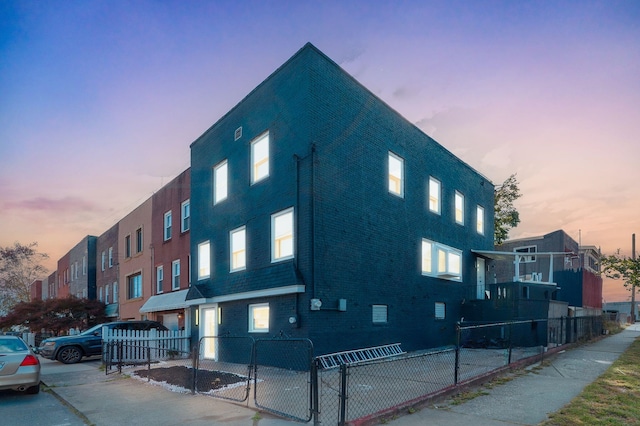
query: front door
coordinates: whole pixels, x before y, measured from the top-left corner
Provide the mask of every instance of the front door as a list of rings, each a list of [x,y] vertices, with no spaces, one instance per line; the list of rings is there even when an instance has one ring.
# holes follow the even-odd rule
[[[203,333],[201,337],[203,337],[203,358],[215,359],[216,353],[216,341],[217,327],[217,306],[202,309],[203,329]]]
[[[476,298],[479,300],[485,300],[485,271],[486,273],[485,264],[485,259],[477,257],[476,261],[476,265],[477,287],[477,291]]]

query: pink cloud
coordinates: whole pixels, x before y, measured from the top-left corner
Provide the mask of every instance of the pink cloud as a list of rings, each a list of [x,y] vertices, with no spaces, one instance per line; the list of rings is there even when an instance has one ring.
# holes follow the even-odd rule
[[[58,199],[54,199],[45,197],[35,197],[35,198],[12,202],[8,202],[3,205],[3,208],[9,210],[18,210],[54,212],[80,211],[95,211],[96,207],[94,204],[84,199],[76,197],[66,197]]]

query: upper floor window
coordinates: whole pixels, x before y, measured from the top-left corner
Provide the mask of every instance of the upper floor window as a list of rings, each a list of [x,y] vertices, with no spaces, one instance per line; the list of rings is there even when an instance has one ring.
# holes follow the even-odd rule
[[[207,278],[210,276],[210,267],[211,263],[210,258],[210,244],[208,240],[199,244],[198,245],[198,278],[199,280]]]
[[[86,256],[83,256],[82,261],[82,270],[83,275],[86,275],[87,273],[87,263]]]
[[[126,258],[130,258],[131,256],[131,237],[132,236],[129,235],[125,236],[125,256]]]
[[[441,185],[439,181],[431,177],[429,179],[429,210],[435,213],[440,214],[441,207]]]
[[[421,270],[423,275],[458,281],[462,281],[462,251],[439,243],[423,239],[422,242],[421,264],[422,264]]]
[[[110,302],[110,286],[107,284],[105,287],[105,295],[104,302],[105,304],[109,304]]]
[[[294,208],[289,208],[289,209],[273,214],[271,218],[272,236],[272,262],[288,259],[294,257]]]
[[[169,211],[164,214],[164,241],[171,239],[172,235],[172,213],[173,212]]]
[[[259,304],[255,304],[249,305],[249,332],[258,332],[267,333],[269,330],[269,317],[270,311],[268,303],[263,303]]]
[[[181,205],[181,232],[185,232],[190,229],[190,200],[185,200]]]
[[[106,255],[104,251],[101,254],[101,270],[104,271],[105,269],[106,259]],[[125,239],[125,245],[126,243],[126,237]]]
[[[242,227],[230,232],[230,252],[231,256],[230,261],[230,271],[232,272],[242,270],[246,268],[246,227]]]
[[[476,229],[478,234],[484,235],[484,208],[480,206],[477,206],[476,211]]]
[[[115,282],[113,284],[113,303],[118,303],[118,284],[119,283]]]
[[[214,178],[213,188],[214,190],[213,199],[214,205],[226,199],[228,194],[228,164],[226,159],[222,162],[214,167]]]
[[[176,290],[180,289],[180,277],[181,271],[180,264],[180,260],[174,260],[172,263],[172,290]]]
[[[113,265],[113,247],[110,247],[108,250],[108,265],[110,269]]]
[[[460,192],[456,191],[455,194],[455,222],[458,224],[463,225],[464,223],[464,197]]]
[[[269,176],[269,133],[266,132],[251,143],[251,183],[253,184]]]
[[[156,268],[156,294],[160,294],[163,293],[164,273],[163,266],[161,265]]]
[[[138,228],[136,231],[136,252],[140,254],[143,250],[143,235],[142,228]]]
[[[404,172],[404,160],[400,157],[390,152],[389,151],[388,158],[388,184],[389,192],[400,197],[404,197],[404,180],[403,176]]]

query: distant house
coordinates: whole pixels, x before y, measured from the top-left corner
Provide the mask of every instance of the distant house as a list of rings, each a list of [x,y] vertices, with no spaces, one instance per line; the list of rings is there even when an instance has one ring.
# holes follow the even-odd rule
[[[72,296],[79,298],[96,299],[96,273],[95,269],[96,247],[96,237],[89,235],[84,238],[58,261],[58,284],[53,293],[58,298],[62,298]]]
[[[118,282],[120,283],[118,287],[119,319],[126,320],[145,319],[140,310],[144,303],[152,294],[152,268],[151,258],[152,252],[151,248],[152,234],[152,199],[149,198],[122,219],[120,221],[118,227]]]
[[[528,311],[512,312],[514,318],[528,318],[536,315],[546,317],[548,311],[544,307],[548,301],[565,302],[568,308],[566,312],[561,312],[562,316],[573,315],[581,316],[600,315],[602,311],[602,278],[599,274],[599,263],[600,253],[598,249],[592,246],[580,247],[578,243],[561,229],[541,236],[506,241],[501,245],[496,247],[496,253],[487,255],[492,259],[490,278],[493,282],[494,294],[490,294],[486,297],[495,301],[499,299],[519,300],[520,306],[538,306],[542,308]]]
[[[485,259],[471,250],[493,250],[493,184],[379,99],[311,44],[306,45],[226,114],[191,145],[191,226],[192,285],[186,300],[198,304],[192,317],[193,334],[264,337],[285,336],[309,338],[318,354],[396,343],[406,350],[435,347],[455,342],[455,323],[460,320],[462,303],[485,295]]]
[[[152,230],[151,235],[152,283],[150,296],[144,295],[145,302],[140,309],[141,313],[149,318],[161,322],[171,330],[185,329],[190,312],[187,308],[186,296],[190,285],[190,241],[191,217],[190,194],[190,169],[187,169],[170,182],[152,195]]]
[[[118,300],[119,288],[119,268],[120,264],[118,239],[119,235],[119,223],[117,223],[110,228],[98,237],[96,243],[97,247],[96,251],[97,255],[96,275],[97,287],[97,299],[106,304],[105,313],[106,317],[113,319],[117,319],[119,314],[119,304]]]

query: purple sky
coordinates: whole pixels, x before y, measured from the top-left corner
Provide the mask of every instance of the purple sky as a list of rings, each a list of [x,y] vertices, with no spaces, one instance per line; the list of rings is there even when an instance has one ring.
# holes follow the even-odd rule
[[[313,43],[375,94],[497,185],[516,172],[523,195],[517,203],[523,223],[509,234],[514,239],[562,229],[584,244],[600,246],[607,255],[619,248],[630,256],[632,232],[640,233],[640,1],[634,1],[260,1],[13,1],[0,1],[0,246],[37,241],[40,249],[56,261],[87,234],[98,236],[189,166],[189,144],[307,42]],[[606,301],[624,300],[627,296],[619,283],[605,283]]]

